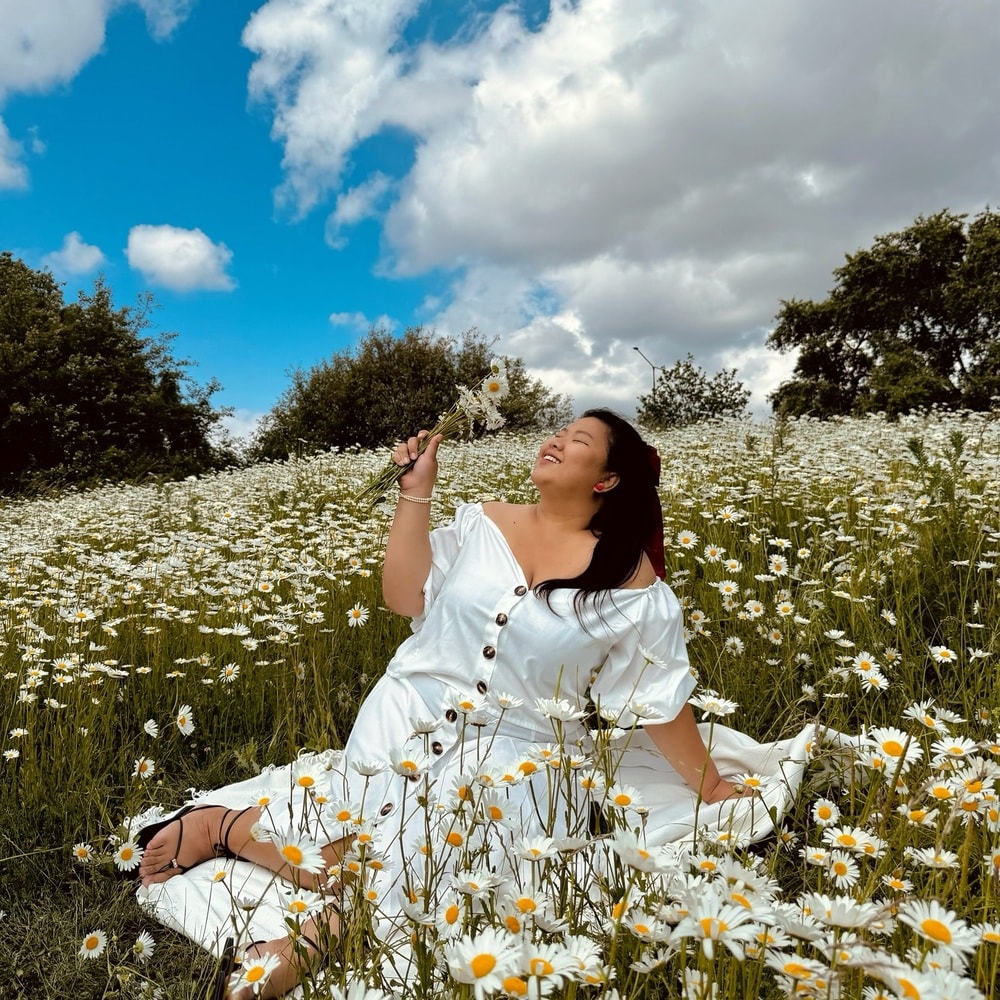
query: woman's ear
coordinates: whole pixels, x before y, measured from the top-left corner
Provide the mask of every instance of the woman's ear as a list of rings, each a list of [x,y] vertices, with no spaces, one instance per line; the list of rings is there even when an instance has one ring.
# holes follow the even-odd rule
[[[614,488],[618,483],[620,479],[619,474],[611,472],[605,474],[599,482],[594,485],[594,492],[600,494],[608,492]]]

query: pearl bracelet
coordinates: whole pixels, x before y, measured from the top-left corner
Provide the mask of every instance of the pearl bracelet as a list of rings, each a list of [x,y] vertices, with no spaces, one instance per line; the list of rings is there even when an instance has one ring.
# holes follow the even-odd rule
[[[414,503],[429,504],[432,502],[432,497],[416,497],[404,494],[401,491],[398,499]]]

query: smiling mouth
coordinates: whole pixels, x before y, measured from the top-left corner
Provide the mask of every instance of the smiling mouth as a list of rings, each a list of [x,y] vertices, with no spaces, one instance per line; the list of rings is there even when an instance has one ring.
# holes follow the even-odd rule
[[[555,464],[561,464],[561,460],[550,454],[545,454],[547,455],[542,456],[542,460],[548,462]]]

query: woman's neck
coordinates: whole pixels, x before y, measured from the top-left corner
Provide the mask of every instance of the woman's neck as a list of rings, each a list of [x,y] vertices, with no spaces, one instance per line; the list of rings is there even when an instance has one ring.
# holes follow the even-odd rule
[[[540,527],[567,533],[587,531],[591,521],[597,509],[596,501],[565,498],[541,497],[534,507],[536,519]]]

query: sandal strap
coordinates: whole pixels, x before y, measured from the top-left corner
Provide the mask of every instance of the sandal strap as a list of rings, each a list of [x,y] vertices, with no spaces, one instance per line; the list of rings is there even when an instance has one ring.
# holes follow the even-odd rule
[[[219,838],[214,847],[217,856],[221,856],[233,859],[238,859],[242,856],[230,847],[229,838],[234,825],[243,815],[255,807],[250,806],[241,810],[227,809],[220,821]]]

